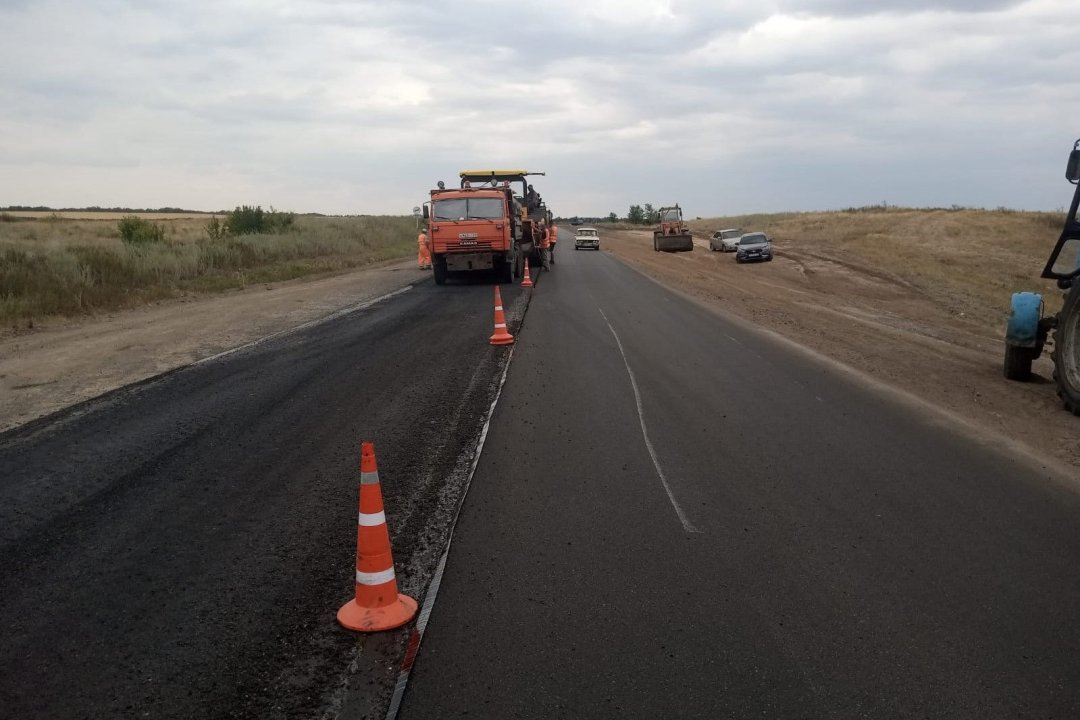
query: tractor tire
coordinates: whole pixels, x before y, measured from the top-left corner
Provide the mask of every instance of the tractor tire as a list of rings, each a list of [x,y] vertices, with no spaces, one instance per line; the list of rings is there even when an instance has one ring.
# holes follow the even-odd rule
[[[432,264],[433,275],[436,285],[441,286],[445,284],[447,275],[447,266],[445,258],[434,258]]]
[[[655,253],[660,251],[659,244],[659,234],[660,233],[654,232],[654,249]]]
[[[1052,354],[1054,365],[1054,376],[1058,394],[1067,409],[1075,415],[1080,415],[1080,282],[1075,281],[1067,295],[1062,309],[1059,314],[1054,337],[1054,348]]]
[[[1034,358],[1034,348],[1006,345],[1003,369],[1005,377],[1010,380],[1023,382],[1030,379],[1032,363]]]

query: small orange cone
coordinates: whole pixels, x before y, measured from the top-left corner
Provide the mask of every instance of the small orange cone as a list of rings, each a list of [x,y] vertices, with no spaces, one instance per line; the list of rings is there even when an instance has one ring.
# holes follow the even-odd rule
[[[388,531],[384,514],[382,497],[373,443],[363,441],[362,448],[355,590],[355,597],[338,610],[337,619],[344,628],[364,632],[373,632],[400,627],[411,620],[417,612],[417,604],[415,600],[398,592]]]
[[[509,345],[514,343],[514,337],[508,332],[502,303],[500,290],[497,284],[494,290],[494,332],[488,341],[493,345]]]
[[[531,279],[529,269],[528,259],[526,256],[525,260],[524,271],[524,278],[521,284],[521,287],[528,288],[532,288],[534,284]]]

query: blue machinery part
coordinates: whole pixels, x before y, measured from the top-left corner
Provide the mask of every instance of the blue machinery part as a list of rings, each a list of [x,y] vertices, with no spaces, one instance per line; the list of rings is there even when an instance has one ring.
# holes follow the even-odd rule
[[[1009,346],[1036,348],[1039,344],[1039,326],[1043,311],[1043,300],[1041,294],[1030,292],[1020,292],[1012,294],[1011,308],[1006,330],[1006,342]]]

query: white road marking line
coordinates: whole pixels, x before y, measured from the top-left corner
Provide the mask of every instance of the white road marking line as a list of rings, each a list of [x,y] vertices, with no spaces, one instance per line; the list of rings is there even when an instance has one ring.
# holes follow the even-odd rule
[[[744,344],[732,336],[728,335],[725,335],[728,339],[737,344],[740,346]]]
[[[658,476],[681,523],[687,533],[702,533],[690,521],[676,499],[659,462],[657,454],[649,436],[643,412],[643,407],[640,392],[633,372],[630,366],[620,339],[604,312],[600,308],[600,312],[614,337],[628,373],[635,399],[640,425],[645,443]]]

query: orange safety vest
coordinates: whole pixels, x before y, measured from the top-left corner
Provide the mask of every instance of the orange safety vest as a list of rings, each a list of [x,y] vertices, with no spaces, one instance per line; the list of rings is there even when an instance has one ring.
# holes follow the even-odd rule
[[[550,228],[550,241],[553,246],[557,241],[557,236],[558,232],[557,230],[557,226],[553,225]]]
[[[542,231],[541,240],[541,249],[549,249],[551,242],[551,235],[550,230],[545,226]]]
[[[430,249],[428,245],[428,239],[425,233],[421,232],[418,236],[418,267],[421,269],[425,269],[431,265],[431,260]]]

